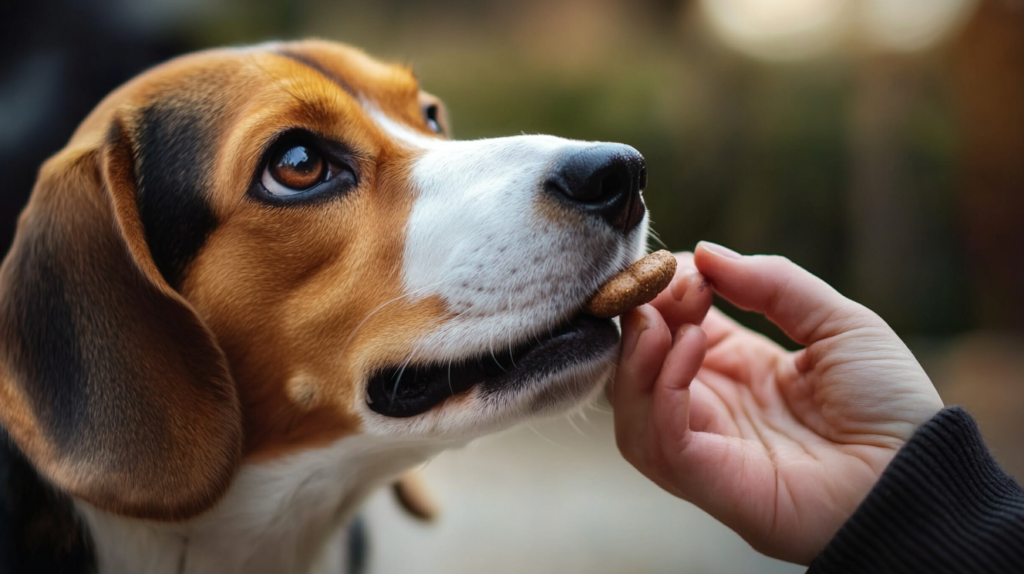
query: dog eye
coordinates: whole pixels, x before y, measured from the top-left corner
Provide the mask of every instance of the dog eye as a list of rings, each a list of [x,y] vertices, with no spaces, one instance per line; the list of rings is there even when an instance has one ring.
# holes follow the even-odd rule
[[[262,182],[267,191],[274,195],[282,196],[293,195],[303,192],[329,179],[330,171],[328,164],[321,153],[308,145],[291,143],[283,145],[273,151],[262,177]]]
[[[349,147],[303,129],[291,129],[272,140],[262,157],[247,194],[253,199],[277,206],[296,205],[305,205],[312,201],[321,201],[345,195],[359,186],[358,157]]]
[[[427,106],[424,110],[425,119],[428,127],[434,132],[438,134],[443,134],[443,129],[440,124],[438,119],[439,109],[437,105],[432,104]]]

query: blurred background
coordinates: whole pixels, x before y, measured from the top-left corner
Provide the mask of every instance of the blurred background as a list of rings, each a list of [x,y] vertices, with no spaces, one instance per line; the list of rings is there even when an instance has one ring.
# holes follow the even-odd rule
[[[411,65],[425,88],[446,100],[458,139],[537,133],[630,143],[646,156],[651,180],[645,195],[660,244],[674,250],[690,249],[700,239],[714,240],[744,253],[783,253],[883,316],[909,342],[949,404],[964,404],[976,415],[997,457],[1020,480],[1024,472],[1024,0],[430,0],[37,0],[0,5],[0,166],[6,178],[0,196],[0,242],[5,252],[40,163],[64,144],[77,124],[106,93],[136,73],[173,55],[206,47],[315,36],[361,45],[374,55]],[[431,463],[425,471],[446,511],[435,527],[412,526],[381,496],[370,503],[376,572],[785,572],[801,570],[756,556],[742,541],[695,509],[656,490],[616,457],[606,409],[599,404],[585,421],[560,421],[491,438]],[[769,325],[732,309],[741,321],[779,337]]]

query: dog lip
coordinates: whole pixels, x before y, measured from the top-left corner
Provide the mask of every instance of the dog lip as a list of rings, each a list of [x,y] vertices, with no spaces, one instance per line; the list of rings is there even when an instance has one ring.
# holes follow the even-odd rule
[[[425,413],[452,398],[478,386],[485,395],[520,392],[545,377],[555,376],[574,365],[603,358],[618,342],[618,329],[610,319],[603,319],[580,313],[540,338],[531,337],[501,353],[486,353],[455,362],[387,367],[379,370],[370,378],[367,388],[367,405],[374,412],[388,417],[405,418]]]

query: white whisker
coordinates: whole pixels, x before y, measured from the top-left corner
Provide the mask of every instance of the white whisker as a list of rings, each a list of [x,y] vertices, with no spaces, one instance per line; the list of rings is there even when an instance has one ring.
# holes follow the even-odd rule
[[[453,360],[449,359],[448,364],[448,384],[451,395],[454,396],[455,394],[451,379],[451,368]]]
[[[525,426],[531,430],[535,434],[543,440],[548,443],[558,448],[567,452],[571,452],[572,449],[548,437],[542,433],[532,424],[527,423]]]
[[[648,246],[651,243],[655,243],[658,248],[664,249],[668,249],[668,247],[660,237],[656,231],[652,229],[648,229]],[[653,251],[650,247],[648,250]]]
[[[350,334],[345,343],[341,348],[340,352],[343,354],[362,327],[376,314],[382,310],[387,306],[405,299],[412,298],[427,290],[452,282],[452,279],[447,279],[425,286],[421,288],[404,294],[394,298],[379,305],[369,313],[363,319]]]
[[[412,361],[422,346],[422,342],[420,342],[410,351],[400,369],[393,388],[391,398],[391,402],[395,399],[401,378],[405,370]]]
[[[587,437],[588,435],[581,430],[574,421],[572,415],[566,417],[566,419],[569,424],[580,436]],[[574,400],[578,398],[574,396]]]

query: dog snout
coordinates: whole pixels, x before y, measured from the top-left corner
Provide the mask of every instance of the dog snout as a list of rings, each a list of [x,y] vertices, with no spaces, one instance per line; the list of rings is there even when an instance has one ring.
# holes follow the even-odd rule
[[[632,230],[644,218],[645,208],[640,193],[646,186],[646,166],[643,156],[630,146],[619,144],[603,144],[569,151],[557,161],[544,183],[545,191],[575,209],[597,216],[624,234]]]

